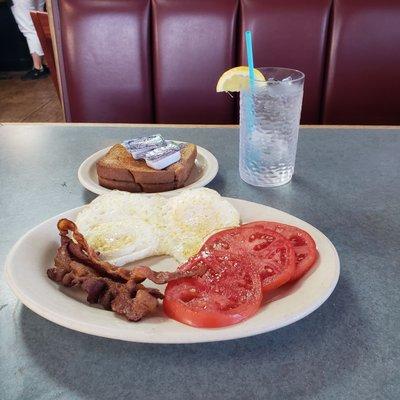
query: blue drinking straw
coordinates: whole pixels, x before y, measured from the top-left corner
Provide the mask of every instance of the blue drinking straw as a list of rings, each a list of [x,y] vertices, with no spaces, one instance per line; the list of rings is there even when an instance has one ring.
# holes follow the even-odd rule
[[[245,34],[246,47],[248,67],[249,69],[249,87],[250,91],[247,102],[246,107],[246,113],[247,127],[248,131],[251,135],[253,129],[254,123],[253,119],[255,114],[252,112],[253,104],[252,98],[253,94],[255,76],[254,75],[254,63],[253,54],[252,39],[252,35],[251,31],[246,31]]]
[[[247,59],[249,71],[250,88],[254,85],[254,78],[255,80],[254,71],[253,48],[252,47],[252,36],[251,31],[246,31],[245,34],[246,43]]]

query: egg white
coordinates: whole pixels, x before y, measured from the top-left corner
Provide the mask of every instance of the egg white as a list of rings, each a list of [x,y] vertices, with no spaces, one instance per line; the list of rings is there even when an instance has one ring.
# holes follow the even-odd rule
[[[163,250],[180,262],[184,262],[190,257],[197,253],[207,237],[212,233],[218,230],[229,227],[238,226],[240,222],[240,216],[237,210],[226,200],[221,197],[215,190],[204,188],[190,190],[183,192],[177,196],[170,198],[164,206],[163,214],[165,219],[165,228],[166,236],[162,238]]]
[[[173,257],[179,262],[184,262],[198,251],[206,238],[215,231],[225,228],[239,225],[240,219],[238,211],[215,191],[207,188],[199,188],[185,191],[174,197],[167,199],[159,195],[146,196],[117,191],[113,191],[98,197],[78,214],[76,221],[79,230],[86,238],[90,246],[100,253],[101,258],[119,266],[151,256],[158,255],[169,255]]]
[[[159,243],[154,233],[154,229],[151,225],[137,219],[123,220],[101,223],[95,226],[85,234],[86,239],[91,246],[100,252],[100,258],[119,266],[135,260],[144,258],[155,254],[157,250]]]
[[[163,228],[161,214],[161,209],[165,199],[160,196],[153,196],[148,199],[140,195],[117,191],[113,191],[97,198],[78,214],[76,224],[80,232],[84,235],[90,246],[100,253],[100,258],[119,266],[151,256],[159,254],[160,242],[160,233]]]

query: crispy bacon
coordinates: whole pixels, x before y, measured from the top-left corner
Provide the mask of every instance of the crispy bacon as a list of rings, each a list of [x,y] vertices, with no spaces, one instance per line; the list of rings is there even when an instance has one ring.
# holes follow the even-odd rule
[[[61,237],[67,237],[70,230],[76,243],[71,241],[69,245],[69,251],[80,260],[88,264],[102,276],[107,276],[117,281],[124,282],[131,280],[138,282],[148,279],[157,284],[164,284],[172,280],[184,277],[196,276],[203,275],[205,271],[205,267],[200,264],[198,268],[194,268],[189,271],[159,272],[151,270],[149,267],[143,266],[135,267],[131,270],[120,268],[100,259],[99,254],[93,249],[89,245],[83,235],[79,232],[75,223],[67,219],[61,219],[57,224]]]
[[[103,276],[90,266],[76,260],[73,254],[68,251],[71,239],[63,236],[61,245],[57,252],[55,259],[55,267],[48,269],[47,274],[50,279],[67,287],[81,287],[87,294],[87,301],[90,303],[98,303],[108,310],[112,310],[132,321],[137,321],[155,310],[158,303],[157,299],[161,299],[164,296],[156,289],[149,289],[132,279],[125,282],[116,281],[109,277]]]
[[[79,287],[87,293],[87,302],[92,303],[98,303],[108,310],[112,310],[131,321],[137,321],[156,309],[159,300],[164,297],[157,289],[147,288],[140,283],[147,278],[157,284],[162,284],[178,278],[204,274],[205,270],[204,266],[199,263],[198,267],[190,271],[156,272],[145,266],[137,267],[131,270],[120,268],[100,259],[99,255],[89,245],[84,237],[78,230],[76,225],[68,219],[61,219],[57,225],[60,235],[61,244],[57,251],[54,261],[54,267],[47,270],[47,274],[50,279],[66,287]],[[73,241],[69,236],[69,232],[72,232]]]

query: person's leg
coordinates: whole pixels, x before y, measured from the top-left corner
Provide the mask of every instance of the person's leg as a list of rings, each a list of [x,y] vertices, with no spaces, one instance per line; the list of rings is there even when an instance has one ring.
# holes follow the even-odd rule
[[[36,10],[38,11],[42,11],[44,10],[45,0],[37,0],[36,3]]]
[[[35,0],[13,0],[13,5],[11,9],[12,12],[20,30],[26,38],[33,62],[34,69],[27,74],[24,78],[29,79],[36,79],[44,76],[42,64],[42,58],[44,54],[39,40],[30,15],[30,11],[36,9]]]
[[[46,2],[46,0],[37,0],[36,3],[36,10],[39,11],[44,11],[44,6]],[[44,67],[48,69],[47,63],[45,57],[46,56],[42,56],[41,58],[41,62],[43,66]]]
[[[33,62],[33,65],[35,69],[41,69],[42,67],[42,57],[40,56],[36,53],[31,53],[32,58]]]

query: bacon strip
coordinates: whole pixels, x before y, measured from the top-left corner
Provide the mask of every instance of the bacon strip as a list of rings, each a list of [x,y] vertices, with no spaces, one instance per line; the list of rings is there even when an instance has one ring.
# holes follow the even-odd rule
[[[206,270],[200,263],[196,263],[196,268],[190,271],[156,272],[145,266],[137,267],[132,270],[117,267],[100,259],[99,255],[89,245],[84,237],[78,230],[76,225],[68,219],[61,219],[57,225],[60,235],[61,244],[57,251],[54,261],[55,267],[47,269],[47,274],[50,279],[66,287],[79,287],[87,293],[87,302],[92,303],[98,303],[108,310],[112,310],[131,321],[138,321],[156,309],[159,300],[164,297],[157,289],[147,288],[139,282],[148,279],[158,284],[162,284],[174,279],[203,274]],[[68,236],[70,231],[75,242]]]
[[[47,270],[48,277],[54,281],[67,287],[79,287],[87,293],[87,301],[92,304],[97,303],[101,305],[108,310],[112,310],[131,321],[138,321],[148,314],[152,312],[157,308],[158,300],[164,297],[157,289],[147,288],[141,284],[131,280],[122,283],[101,275],[94,269],[87,265],[74,259],[74,255],[70,253],[68,249],[73,242],[70,238],[63,236],[61,240],[62,244],[57,251],[55,258],[55,266]]]
[[[57,224],[61,237],[67,237],[70,230],[76,243],[72,242],[69,245],[69,251],[80,260],[87,263],[101,275],[106,276],[120,282],[126,282],[129,280],[133,280],[137,282],[141,282],[146,279],[148,279],[157,284],[164,284],[172,280],[187,277],[196,276],[200,276],[204,274],[207,268],[200,264],[195,268],[193,268],[189,271],[180,271],[178,270],[173,272],[155,271],[146,266],[141,266],[135,267],[131,270],[123,268],[117,267],[105,261],[101,260],[98,253],[90,247],[83,235],[79,232],[75,223],[67,219],[61,219]]]

